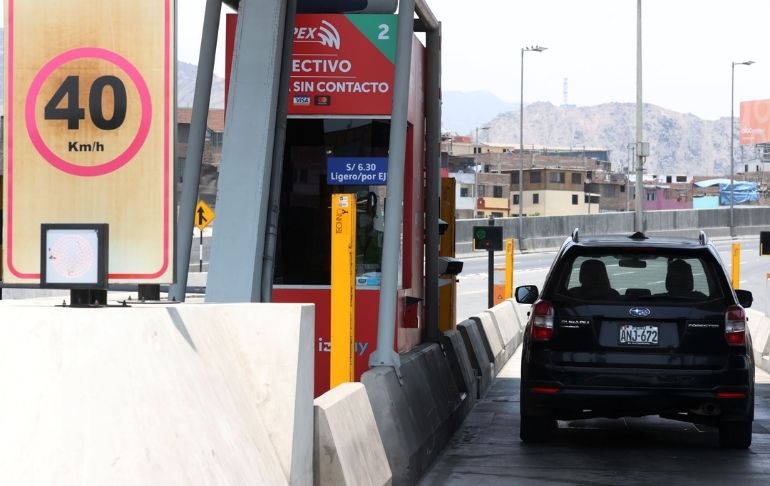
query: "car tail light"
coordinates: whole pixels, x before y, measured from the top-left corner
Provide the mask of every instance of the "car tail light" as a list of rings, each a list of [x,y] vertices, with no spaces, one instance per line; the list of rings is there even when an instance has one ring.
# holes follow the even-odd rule
[[[725,317],[725,334],[726,340],[729,345],[742,346],[746,344],[746,317],[744,309],[741,306],[735,305],[728,308]]]
[[[533,387],[530,389],[533,393],[544,394],[555,394],[561,391],[560,390],[560,389],[556,387]]]
[[[547,341],[552,337],[553,331],[553,308],[550,302],[543,300],[539,300],[533,304],[532,311],[532,338],[536,341]]]
[[[747,393],[743,392],[718,392],[717,397],[721,399],[740,399],[745,398],[747,397]]]

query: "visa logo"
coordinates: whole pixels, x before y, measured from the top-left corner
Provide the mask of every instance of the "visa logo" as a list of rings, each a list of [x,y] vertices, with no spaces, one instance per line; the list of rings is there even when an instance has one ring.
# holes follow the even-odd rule
[[[296,106],[310,106],[311,104],[311,97],[309,96],[294,96],[293,100],[293,104]]]

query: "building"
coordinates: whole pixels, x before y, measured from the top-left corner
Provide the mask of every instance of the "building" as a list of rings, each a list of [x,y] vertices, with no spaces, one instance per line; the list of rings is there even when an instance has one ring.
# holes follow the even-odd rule
[[[510,174],[504,173],[495,173],[484,172],[476,174],[476,218],[501,217],[506,217],[510,216],[511,205],[510,201],[511,185],[511,178]]]
[[[225,118],[223,109],[211,109],[208,116],[201,168],[199,191],[199,197],[212,207],[215,207],[218,175],[218,171],[221,160]],[[187,156],[192,112],[192,108],[177,108],[177,129],[176,176],[176,185],[177,195],[181,194],[184,171],[184,166]],[[177,196],[177,201],[181,200]]]
[[[519,172],[523,164],[524,183],[522,189],[523,203],[521,210],[523,215],[534,216],[573,215],[597,213],[604,210],[601,203],[603,193],[621,200],[619,194],[625,194],[625,178],[609,178],[610,161],[603,159],[608,157],[608,151],[594,151],[591,155],[598,155],[602,158],[583,156],[583,151],[541,149],[525,151],[523,161],[519,153],[497,150],[483,153],[447,156],[448,173],[457,179],[456,213],[458,218],[517,216],[519,212]],[[620,207],[612,210],[624,210]]]

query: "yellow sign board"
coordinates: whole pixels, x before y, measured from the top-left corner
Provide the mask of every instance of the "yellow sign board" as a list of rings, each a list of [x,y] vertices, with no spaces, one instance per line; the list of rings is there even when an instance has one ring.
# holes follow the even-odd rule
[[[202,230],[208,226],[215,218],[215,214],[213,210],[203,200],[199,200],[195,212],[195,220],[194,222],[195,226]]]
[[[331,346],[330,369],[330,389],[342,383],[354,381],[355,294],[355,258],[356,198],[355,194],[333,194],[331,207],[332,211],[331,218]]]
[[[175,90],[174,79],[175,0],[67,0],[5,0],[5,123],[4,198],[5,214],[3,264],[5,283],[39,283],[41,223],[100,223],[109,225],[109,282],[166,283],[173,281],[173,175]]]

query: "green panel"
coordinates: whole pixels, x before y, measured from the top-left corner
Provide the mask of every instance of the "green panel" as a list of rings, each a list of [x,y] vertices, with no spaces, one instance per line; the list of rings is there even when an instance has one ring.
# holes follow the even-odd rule
[[[355,25],[370,42],[382,52],[385,57],[395,64],[396,48],[397,16],[385,14],[349,14],[345,16]]]

